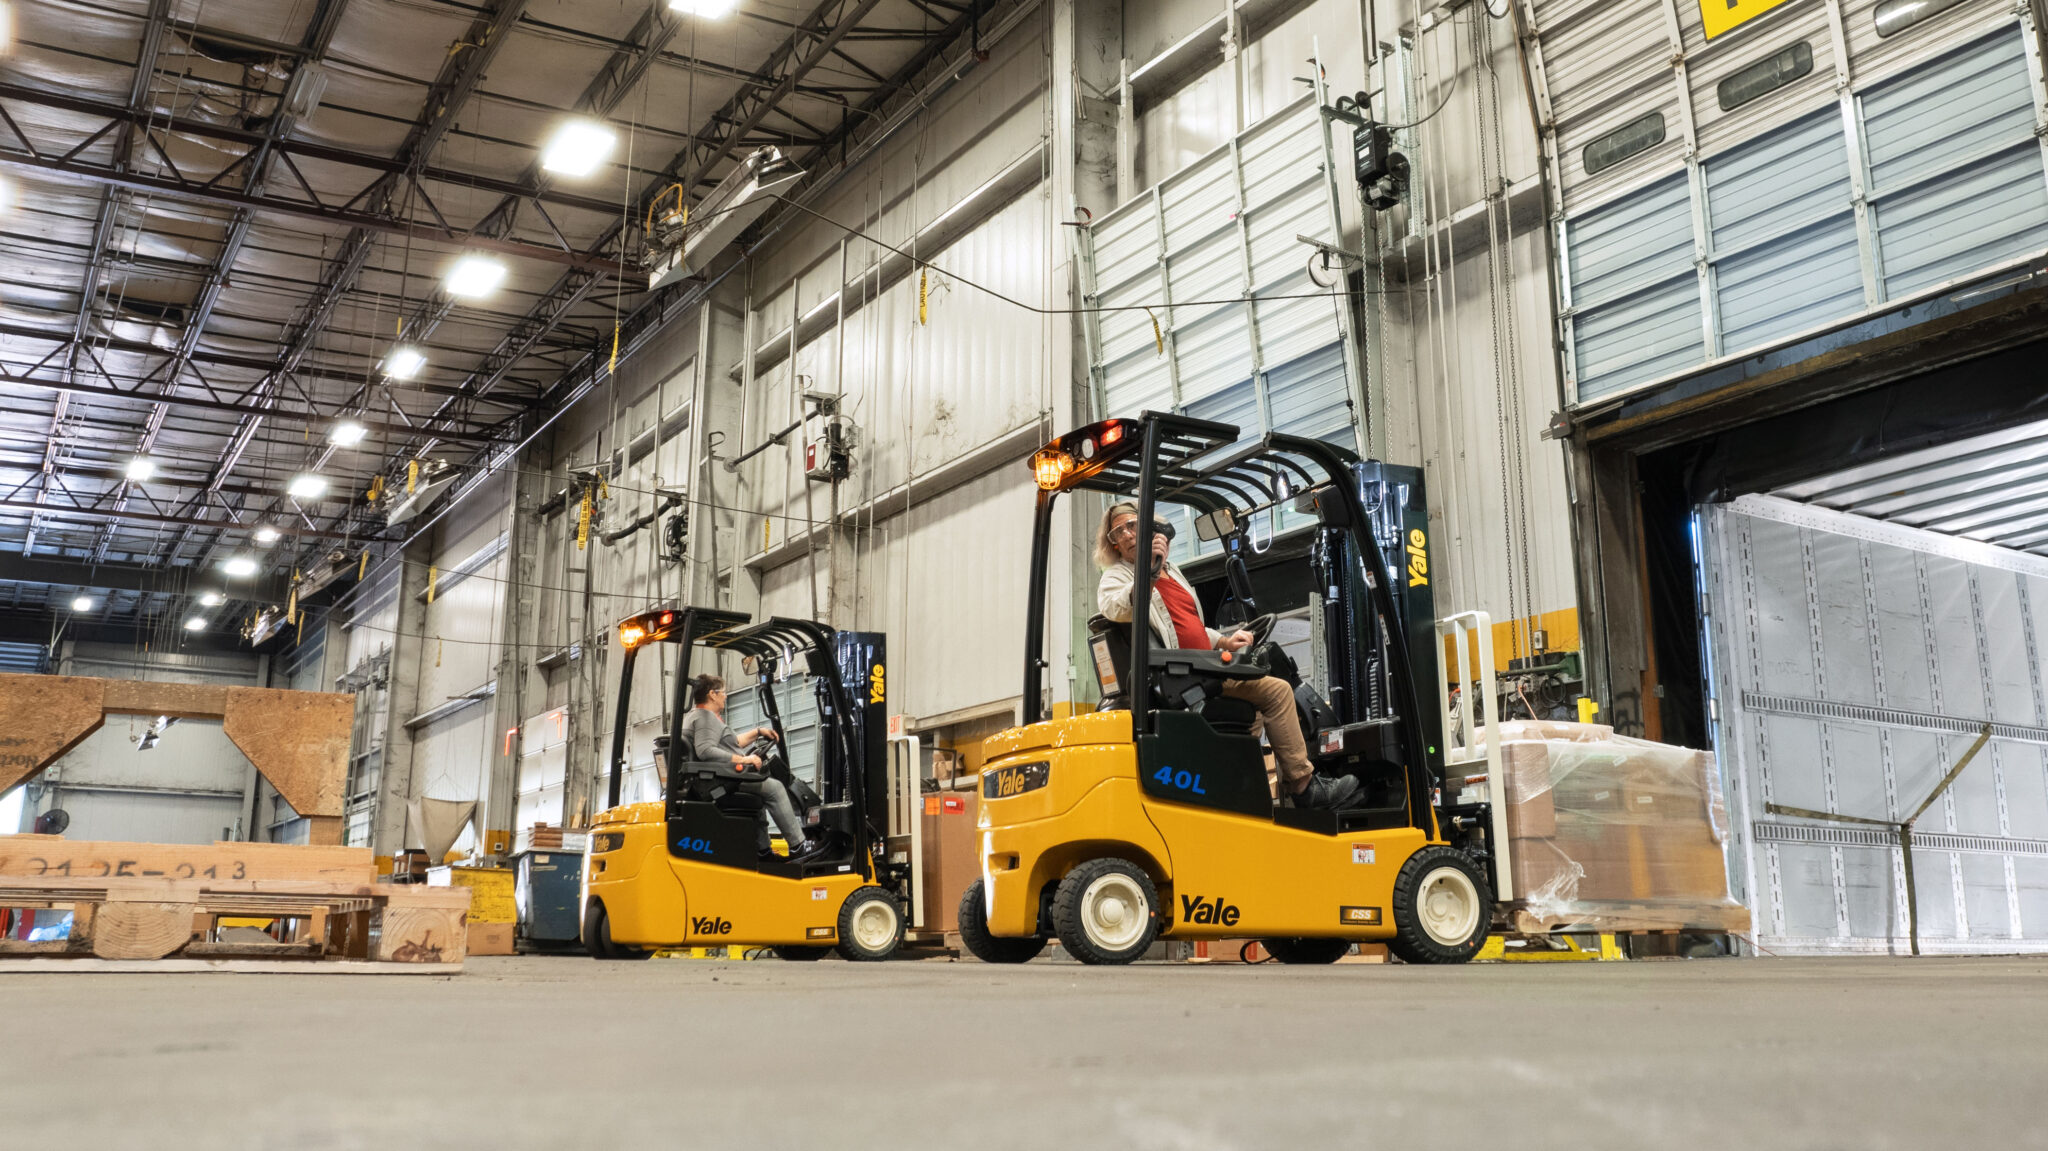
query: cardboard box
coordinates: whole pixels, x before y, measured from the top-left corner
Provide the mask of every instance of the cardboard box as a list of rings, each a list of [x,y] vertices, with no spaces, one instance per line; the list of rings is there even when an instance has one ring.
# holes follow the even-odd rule
[[[515,954],[514,937],[515,925],[510,923],[473,923],[469,924],[467,954],[471,956],[507,956]]]
[[[957,932],[959,902],[967,887],[980,878],[979,833],[976,825],[979,797],[971,791],[951,791],[924,795],[921,818],[922,852],[921,888],[924,904],[923,931]]]

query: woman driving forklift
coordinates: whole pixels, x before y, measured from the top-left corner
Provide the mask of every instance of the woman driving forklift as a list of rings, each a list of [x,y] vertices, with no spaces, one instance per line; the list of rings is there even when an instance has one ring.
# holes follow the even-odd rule
[[[687,757],[701,762],[728,763],[737,769],[759,771],[765,766],[762,756],[744,751],[762,738],[772,743],[778,738],[771,727],[758,727],[736,737],[723,721],[727,695],[722,677],[702,673],[691,682],[692,711],[682,721],[680,731]],[[806,857],[824,846],[823,841],[806,841],[803,825],[782,782],[764,773],[756,780],[750,780],[743,786],[761,797],[764,809],[783,836],[793,860]],[[765,860],[774,857],[763,828],[761,855]]]
[[[1309,761],[1305,739],[1296,710],[1295,695],[1285,680],[1267,676],[1251,680],[1233,680],[1223,685],[1223,694],[1251,703],[1260,712],[1260,724],[1273,749],[1280,776],[1279,792],[1299,808],[1342,808],[1355,797],[1361,784],[1351,774],[1334,779],[1316,773]],[[1236,653],[1253,642],[1254,635],[1242,630],[1226,633],[1206,627],[1194,589],[1167,558],[1172,536],[1168,525],[1156,521],[1149,548],[1153,577],[1149,620],[1153,637],[1163,647],[1219,650]],[[1095,559],[1102,572],[1098,590],[1098,610],[1108,621],[1130,623],[1140,545],[1136,504],[1127,501],[1112,504],[1101,517],[1096,538]]]

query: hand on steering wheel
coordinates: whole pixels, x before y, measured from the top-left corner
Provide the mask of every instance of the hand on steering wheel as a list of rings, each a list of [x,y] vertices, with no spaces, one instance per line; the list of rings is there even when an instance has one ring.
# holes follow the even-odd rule
[[[1243,630],[1250,633],[1252,638],[1247,646],[1256,646],[1267,642],[1276,624],[1275,614],[1267,613],[1254,618],[1243,625]]]

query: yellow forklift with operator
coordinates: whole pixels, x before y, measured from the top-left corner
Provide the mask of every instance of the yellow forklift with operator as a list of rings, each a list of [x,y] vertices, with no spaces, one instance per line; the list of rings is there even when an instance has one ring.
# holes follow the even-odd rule
[[[1379,941],[1410,963],[1468,961],[1484,943],[1493,913],[1486,811],[1441,808],[1440,712],[1422,710],[1421,689],[1436,678],[1434,605],[1427,593],[1427,522],[1419,472],[1365,460],[1329,443],[1273,433],[1240,448],[1238,427],[1150,411],[1137,419],[1111,419],[1062,436],[1033,456],[1037,503],[1030,571],[1022,725],[986,739],[979,822],[982,878],[964,892],[959,913],[963,943],[986,962],[1026,962],[1053,938],[1084,964],[1123,964],[1141,957],[1154,941],[1256,937],[1283,963],[1334,963],[1354,942]],[[1041,695],[1049,540],[1057,497],[1077,490],[1136,500],[1136,524],[1160,524],[1154,509],[1164,502],[1189,508],[1201,539],[1222,541],[1232,589],[1248,589],[1242,546],[1250,516],[1285,507],[1314,517],[1310,562],[1322,633],[1314,637],[1328,695],[1296,691],[1313,767],[1357,796],[1341,810],[1276,803],[1249,704],[1222,694],[1227,681],[1263,677],[1292,662],[1270,642],[1272,616],[1250,621],[1255,643],[1241,652],[1163,648],[1140,608],[1129,625],[1090,620],[1089,652],[1104,695],[1100,710],[1052,720]],[[1149,604],[1156,572],[1138,561],[1132,604]]]
[[[752,625],[744,614],[688,606],[645,613],[619,625],[624,657],[611,754],[608,808],[594,820],[585,864],[582,920],[585,948],[598,959],[641,959],[660,948],[739,945],[771,948],[786,960],[815,960],[834,948],[849,961],[887,960],[903,942],[911,869],[886,857],[884,642],[878,633],[837,632],[815,622],[776,618]],[[750,662],[775,739],[758,771],[741,770],[729,762],[693,761],[680,727],[689,710],[690,656],[697,645],[742,656]],[[664,792],[663,801],[620,804],[633,662],[639,650],[662,641],[680,647],[669,730],[656,740],[655,757]],[[791,772],[784,752],[788,741],[773,687],[783,669],[807,671],[817,696],[820,796]],[[767,851],[761,797],[752,786],[764,773],[784,784],[804,825],[806,844],[787,844],[792,858]]]

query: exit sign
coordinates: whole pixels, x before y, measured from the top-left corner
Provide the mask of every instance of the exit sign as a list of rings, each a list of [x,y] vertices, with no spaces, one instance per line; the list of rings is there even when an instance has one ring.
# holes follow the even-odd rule
[[[1701,11],[1705,34],[1710,39],[1733,29],[1784,4],[1789,0],[1700,0]]]

